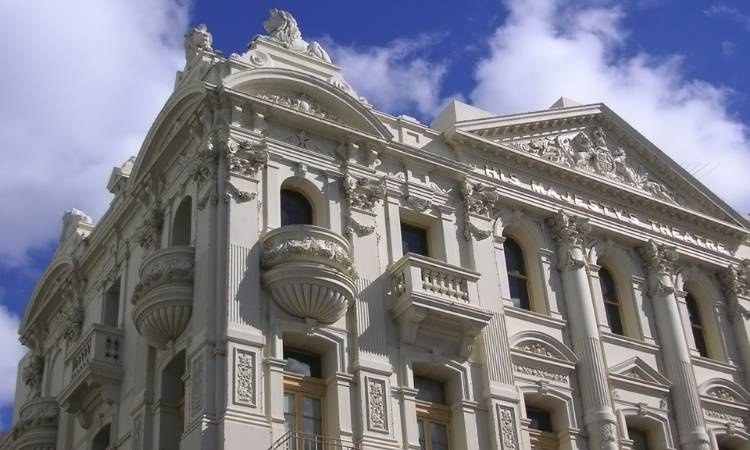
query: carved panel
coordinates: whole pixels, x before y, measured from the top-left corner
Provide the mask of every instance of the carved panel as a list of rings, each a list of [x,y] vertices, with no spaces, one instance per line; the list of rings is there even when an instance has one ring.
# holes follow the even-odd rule
[[[191,384],[190,411],[192,417],[200,413],[202,409],[202,405],[204,366],[203,356],[199,355],[193,360],[190,375]]]
[[[234,403],[239,405],[255,407],[256,403],[255,374],[255,352],[239,349],[234,349],[234,377],[233,381],[234,387]]]
[[[527,366],[519,365],[514,365],[514,370],[517,372],[528,375],[542,378],[563,383],[568,383],[569,380],[567,375],[553,372],[542,369]]]
[[[143,434],[143,414],[138,414],[133,418],[132,439],[132,450],[142,450]]]
[[[503,450],[515,450],[519,448],[516,430],[514,408],[497,405],[497,412],[498,416],[502,447]]]
[[[366,379],[367,393],[368,417],[368,429],[372,431],[377,431],[388,432],[388,418],[386,398],[386,386],[384,381],[367,377]]]

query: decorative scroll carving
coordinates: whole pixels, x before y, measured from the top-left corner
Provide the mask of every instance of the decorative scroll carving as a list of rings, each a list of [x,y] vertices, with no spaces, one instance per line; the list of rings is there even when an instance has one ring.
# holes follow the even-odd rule
[[[228,146],[228,150],[226,155],[229,171],[235,173],[252,176],[256,175],[261,168],[266,164],[269,158],[269,154],[267,148],[267,144],[263,142],[257,144],[253,144],[248,141],[243,141],[238,144]]]
[[[678,204],[682,203],[672,191],[663,184],[656,181],[641,167],[636,167],[628,160],[626,151],[621,147],[613,147],[607,143],[608,138],[601,126],[586,132],[582,131],[571,137],[559,136],[539,138],[521,143],[516,142],[509,144],[514,148],[560,165],[577,170],[593,173],[635,188],[645,192],[659,199]]]
[[[329,112],[318,103],[313,100],[307,95],[303,93],[289,94],[289,95],[266,93],[258,93],[253,96],[272,103],[290,108],[303,113],[327,120],[340,123],[341,121],[337,116]]]
[[[235,349],[234,354],[234,402],[237,404],[254,407],[256,406],[255,383],[255,353],[247,350]]]
[[[745,259],[738,265],[730,265],[724,270],[719,272],[719,277],[722,284],[722,288],[727,296],[731,298],[735,298],[738,296],[750,297],[750,260]]]
[[[518,441],[516,433],[515,416],[513,408],[497,405],[497,412],[500,428],[502,446],[503,450],[514,450],[518,449]]]
[[[664,244],[658,243],[651,238],[648,243],[639,249],[644,267],[657,271],[655,273],[671,275],[673,271],[678,256],[675,247]]]
[[[34,351],[29,357],[22,371],[22,378],[25,385],[28,386],[29,390],[28,399],[34,399],[39,398],[41,394],[41,388],[45,364],[44,356]]]
[[[514,365],[513,367],[515,371],[523,374],[546,379],[563,383],[568,383],[569,379],[567,375],[553,372],[537,368],[521,365]]]
[[[553,216],[548,218],[546,221],[553,233],[553,239],[561,243],[578,247],[582,246],[586,237],[591,230],[591,226],[588,219],[576,215],[570,214],[561,209]]]
[[[132,450],[142,450],[143,436],[143,414],[138,414],[133,418],[132,441]]]
[[[158,206],[147,210],[146,217],[141,225],[136,232],[135,237],[135,241],[143,248],[147,250],[152,250],[159,247],[161,240],[161,233],[164,222],[163,211]]]
[[[466,212],[488,218],[493,216],[495,205],[499,199],[499,195],[497,191],[493,189],[480,184],[474,184],[465,179],[461,186],[461,191],[464,201],[464,208]]]
[[[294,17],[289,12],[273,8],[269,11],[270,17],[263,24],[264,29],[270,34],[266,38],[277,43],[288,49],[326,62],[331,64],[331,58],[318,42],[313,41],[309,43],[302,39],[302,34]]]
[[[201,412],[202,406],[202,395],[203,387],[204,367],[203,356],[199,354],[192,362],[192,366],[190,372],[191,389],[190,408],[191,416],[195,416]]]
[[[265,248],[261,259],[264,267],[271,267],[297,255],[304,255],[329,260],[340,266],[347,267],[349,272],[352,267],[352,262],[346,250],[333,241],[305,237],[300,239],[296,239],[280,240]]]
[[[244,203],[252,200],[256,198],[257,194],[253,192],[242,191],[229,181],[226,182],[225,202],[228,203],[230,199],[234,199],[238,203]]]
[[[388,419],[386,399],[386,387],[384,381],[367,377],[367,384],[368,419],[368,429],[372,431],[377,431],[388,432]]]
[[[344,188],[346,197],[349,205],[356,208],[372,211],[377,203],[385,197],[385,187],[382,180],[374,180],[364,177],[357,177],[347,174],[345,178]]]
[[[307,134],[305,130],[299,130],[296,134],[289,136],[285,138],[285,142],[298,147],[309,150],[320,152],[321,150],[313,141]]]
[[[190,62],[195,57],[205,52],[212,52],[212,36],[210,32],[208,32],[206,24],[201,24],[196,27],[189,29],[185,35],[184,44],[186,62]]]

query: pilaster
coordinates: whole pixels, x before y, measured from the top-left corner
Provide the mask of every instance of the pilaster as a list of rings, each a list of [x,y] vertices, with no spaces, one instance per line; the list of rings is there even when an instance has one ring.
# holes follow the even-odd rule
[[[750,260],[743,260],[739,265],[731,265],[719,273],[723,291],[729,304],[728,312],[734,333],[745,378],[745,386],[750,388]]]

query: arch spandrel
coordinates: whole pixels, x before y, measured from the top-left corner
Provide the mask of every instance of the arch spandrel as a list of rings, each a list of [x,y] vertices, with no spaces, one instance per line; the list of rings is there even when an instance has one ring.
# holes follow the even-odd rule
[[[311,75],[287,69],[275,68],[259,68],[238,72],[223,79],[224,87],[277,105],[374,135],[389,142],[394,137],[387,128],[368,107],[358,99],[327,82]]]

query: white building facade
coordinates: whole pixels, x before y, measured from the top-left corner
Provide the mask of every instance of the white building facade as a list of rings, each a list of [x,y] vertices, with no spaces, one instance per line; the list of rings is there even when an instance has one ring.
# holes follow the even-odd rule
[[[13,430],[0,444],[2,450],[51,449],[99,450],[286,449],[571,450],[658,449],[717,450],[750,448],[750,224],[603,104],[579,105],[563,98],[547,110],[501,117],[454,101],[428,127],[407,116],[394,117],[377,111],[355,92],[319,43],[304,41],[291,14],[272,9],[265,35],[254,38],[246,53],[226,56],[211,47],[211,36],[203,25],[186,34],[186,65],[137,156],[113,171],[108,187],[115,198],[97,225],[77,210],[65,214],[59,248],[34,290],[21,324],[21,340],[31,350],[20,363]]]

